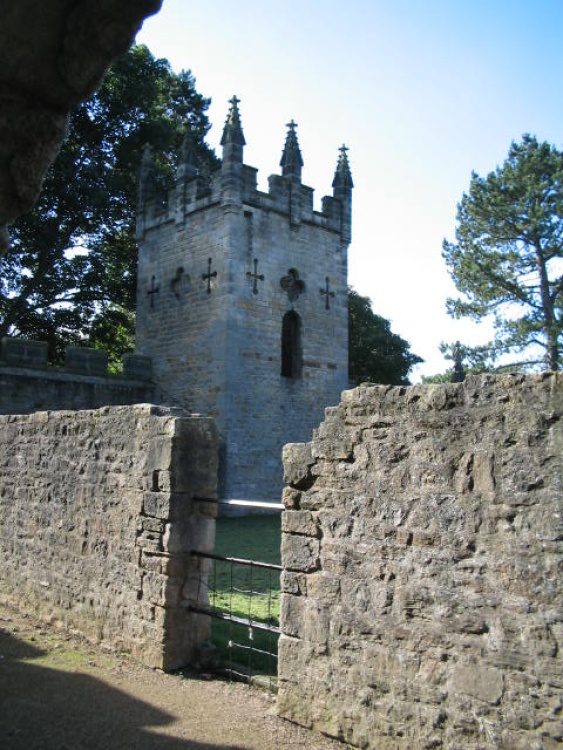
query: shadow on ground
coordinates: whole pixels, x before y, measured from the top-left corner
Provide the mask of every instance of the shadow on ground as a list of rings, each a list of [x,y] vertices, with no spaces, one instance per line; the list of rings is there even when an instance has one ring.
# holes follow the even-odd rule
[[[0,746],[6,750],[127,750],[208,750],[233,750],[233,746],[210,744],[164,736],[157,730],[174,722],[174,716],[130,696],[91,676],[70,671],[63,671],[32,663],[46,653],[9,633],[0,630]]]

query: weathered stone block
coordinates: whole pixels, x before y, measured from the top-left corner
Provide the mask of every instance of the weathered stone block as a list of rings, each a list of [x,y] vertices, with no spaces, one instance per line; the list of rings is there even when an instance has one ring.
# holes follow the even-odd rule
[[[304,620],[303,616],[305,611],[306,602],[306,598],[283,593],[281,596],[281,618],[284,623],[283,633],[287,636],[298,637],[302,635],[304,624]]]
[[[163,552],[163,535],[159,533],[147,532],[146,531],[140,533],[137,537],[135,544],[138,549],[148,552]]]
[[[311,443],[290,443],[283,446],[284,482],[297,489],[308,489],[313,480],[310,472],[310,468],[314,462],[311,453]]]
[[[318,540],[312,538],[294,535],[284,534],[282,538],[282,558],[285,569],[303,572],[310,572],[318,569],[320,563],[319,559],[320,545]]]
[[[340,595],[341,591],[340,587],[341,583],[339,577],[323,572],[318,573],[314,573],[308,576],[304,576],[306,584],[306,592],[308,597],[321,601],[326,605],[334,605],[340,601]]]
[[[354,445],[358,440],[361,431],[359,427],[351,426],[347,426],[343,419],[337,419],[335,414],[321,424],[315,434],[315,438],[311,446],[311,451],[314,458],[322,458],[328,460],[334,460],[347,461],[352,459]]]
[[[475,664],[473,665],[460,665],[453,671],[451,682],[451,688],[455,693],[468,695],[479,699],[493,705],[498,705],[502,697],[504,685],[503,674],[500,670],[480,665]]]
[[[281,574],[280,580],[281,584],[281,591],[285,593],[293,594],[298,596],[307,594],[307,577],[305,574],[292,572],[285,570]]]
[[[282,527],[282,532],[290,534],[300,534],[313,537],[319,536],[320,531],[318,523],[312,513],[307,511],[286,511],[281,515]]]
[[[170,517],[171,497],[170,493],[166,492],[157,492],[147,491],[143,493],[143,511],[146,516],[163,519],[167,519]]]
[[[284,487],[282,497],[282,502],[284,506],[287,510],[295,510],[299,509],[300,502],[301,496],[301,492],[297,490],[292,487]]]

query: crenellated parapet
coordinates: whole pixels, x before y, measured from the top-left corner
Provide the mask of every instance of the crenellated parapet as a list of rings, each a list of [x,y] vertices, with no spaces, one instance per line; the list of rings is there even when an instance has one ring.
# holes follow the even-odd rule
[[[104,350],[86,347],[74,346],[67,347],[65,354],[65,364],[63,368],[54,368],[48,365],[48,346],[47,342],[11,337],[4,337],[1,342],[0,359],[0,367],[13,368],[25,368],[37,370],[50,369],[75,374],[103,377],[117,377],[150,382],[152,374],[152,363],[151,358],[130,353],[123,355],[122,362],[122,374],[116,375],[108,373],[108,353]]]
[[[302,223],[317,225],[340,235],[343,246],[351,242],[351,196],[353,184],[345,146],[341,147],[332,186],[334,194],[322,198],[320,211],[314,209],[314,189],[302,183],[303,162],[296,131],[297,125],[293,120],[287,125],[288,129],[280,163],[281,174],[269,176],[268,193],[257,189],[257,169],[243,163],[243,153],[245,144],[237,98],[232,97],[221,140],[223,153],[220,165],[212,171],[207,171],[198,163],[193,145],[187,135],[179,155],[174,187],[164,196],[155,193],[150,147],[145,148],[140,168],[137,230],[138,240],[142,239],[146,231],[169,222],[184,224],[187,216],[219,204],[227,211],[243,211],[243,205],[274,211],[286,216],[292,229],[297,230]]]
[[[0,357],[0,414],[21,414],[44,410],[79,409],[97,408],[108,405],[123,405],[153,401],[155,396],[155,389],[152,380],[152,363],[151,358],[130,353],[123,356],[123,371],[118,374],[108,373],[108,355],[106,351],[91,348],[74,346],[66,349],[64,367],[55,367],[48,364],[48,343],[11,337],[4,337],[1,342]]]

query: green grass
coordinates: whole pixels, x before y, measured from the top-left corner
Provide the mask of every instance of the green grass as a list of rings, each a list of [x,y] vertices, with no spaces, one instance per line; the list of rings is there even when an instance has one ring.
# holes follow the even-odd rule
[[[279,627],[280,586],[279,571],[215,561],[209,578],[210,602],[213,607],[236,616]],[[222,518],[217,520],[215,554],[280,565],[281,523],[280,515],[239,518]],[[238,624],[213,619],[212,624],[212,638],[225,666],[239,664],[254,674],[276,674],[277,667],[275,658],[256,653],[255,648],[277,654],[277,635]]]
[[[279,565],[281,561],[281,514],[233,518],[218,518],[216,524],[216,554],[226,556],[256,560]]]

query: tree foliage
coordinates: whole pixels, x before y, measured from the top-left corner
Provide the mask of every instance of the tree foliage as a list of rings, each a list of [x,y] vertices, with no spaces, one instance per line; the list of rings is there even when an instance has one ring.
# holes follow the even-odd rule
[[[196,91],[194,79],[190,72],[174,73],[167,60],[154,58],[146,46],[134,46],[112,66],[98,92],[73,113],[67,137],[57,159],[47,175],[39,202],[34,211],[19,220],[11,230],[11,250],[0,266],[0,335],[12,334],[49,341],[51,361],[59,360],[66,344],[80,341],[93,345],[109,345],[114,354],[131,346],[136,283],[135,215],[138,171],[144,143],[151,143],[158,157],[155,176],[163,188],[170,183],[175,159],[185,133],[190,134],[203,161],[214,161],[215,157],[203,141],[209,126],[206,111],[210,102]]]
[[[408,376],[412,368],[423,360],[410,351],[410,344],[392,331],[389,321],[373,312],[370,299],[359,294],[350,287],[348,294],[349,312],[349,377],[352,383],[368,382],[397,385],[409,385]]]
[[[545,366],[555,371],[561,366],[563,325],[563,153],[546,142],[540,143],[534,136],[524,135],[521,143],[512,143],[505,163],[483,178],[473,172],[469,189],[457,207],[456,243],[443,242],[443,256],[461,297],[447,301],[448,313],[457,318],[465,316],[477,321],[492,315],[496,338],[485,347],[490,367],[503,354],[518,355],[518,365],[525,367]],[[483,348],[475,356],[483,363]]]

